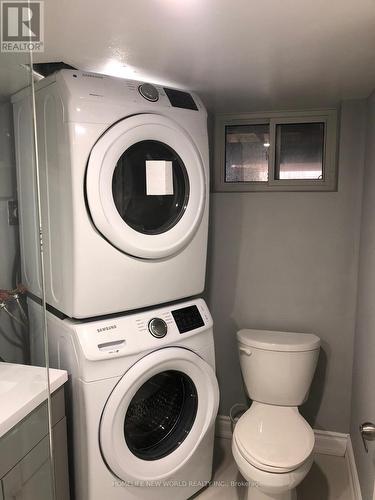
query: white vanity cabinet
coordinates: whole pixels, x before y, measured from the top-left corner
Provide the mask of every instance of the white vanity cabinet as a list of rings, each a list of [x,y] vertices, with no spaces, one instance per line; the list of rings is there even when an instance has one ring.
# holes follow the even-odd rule
[[[46,400],[5,435],[0,440],[0,475],[1,479],[0,500],[52,500],[52,474],[50,461],[47,404]],[[54,448],[54,471],[56,490],[56,500],[69,500],[69,489],[68,468],[64,388],[60,387],[52,396],[52,428]]]

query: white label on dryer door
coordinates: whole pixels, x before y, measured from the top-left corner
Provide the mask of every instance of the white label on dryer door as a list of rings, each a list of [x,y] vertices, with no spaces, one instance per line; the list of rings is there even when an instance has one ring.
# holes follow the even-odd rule
[[[156,160],[146,160],[146,191],[147,195],[173,195],[173,178],[172,161]]]

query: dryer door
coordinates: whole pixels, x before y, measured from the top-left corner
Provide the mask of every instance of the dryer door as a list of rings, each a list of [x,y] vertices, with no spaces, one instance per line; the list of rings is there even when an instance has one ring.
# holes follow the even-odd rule
[[[148,259],[158,259],[172,255],[185,247],[192,238],[199,226],[205,205],[206,189],[205,175],[202,160],[198,151],[190,136],[173,121],[157,114],[141,114],[129,117],[114,125],[100,138],[92,149],[88,163],[86,181],[87,200],[93,223],[108,241],[119,249],[133,256]]]
[[[110,396],[103,411],[100,428],[100,445],[103,457],[109,468],[117,477],[124,481],[151,481],[166,478],[180,469],[191,456],[206,433],[214,424],[218,408],[219,394],[217,380],[211,367],[195,353],[187,349],[170,347],[155,351],[143,358],[130,368],[116,386]]]

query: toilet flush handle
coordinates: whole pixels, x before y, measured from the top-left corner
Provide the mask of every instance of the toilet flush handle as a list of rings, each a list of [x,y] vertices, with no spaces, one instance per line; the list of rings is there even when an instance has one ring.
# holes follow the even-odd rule
[[[367,442],[370,441],[375,441],[375,426],[373,423],[369,422],[364,422],[366,423],[361,424],[359,428],[363,442],[364,447],[366,452],[368,453],[368,447]]]
[[[244,353],[249,356],[252,354],[252,351],[249,349],[242,346],[240,346],[239,349],[239,351]]]

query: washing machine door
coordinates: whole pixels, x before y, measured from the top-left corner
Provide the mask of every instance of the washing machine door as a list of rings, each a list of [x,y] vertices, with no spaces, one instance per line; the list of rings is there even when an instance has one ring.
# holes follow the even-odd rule
[[[124,481],[153,481],[169,477],[180,469],[192,455],[206,433],[214,424],[218,408],[219,394],[217,380],[211,367],[199,356],[187,349],[170,347],[155,351],[143,358],[129,369],[114,389],[105,406],[101,420],[99,437],[102,455],[109,469],[119,478]]]
[[[186,246],[193,237],[199,226],[205,206],[206,190],[205,174],[201,157],[192,139],[185,130],[168,118],[155,114],[138,114],[122,120],[106,131],[93,147],[88,162],[86,180],[86,191],[89,210],[94,224],[98,230],[109,242],[122,251],[139,258],[150,259],[160,259],[174,254]]]

